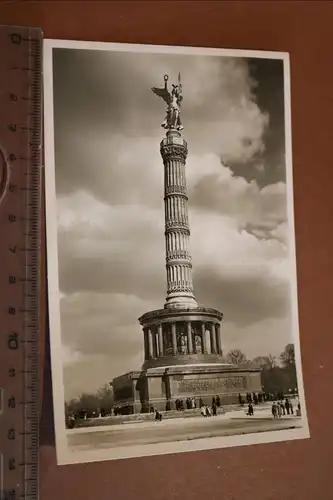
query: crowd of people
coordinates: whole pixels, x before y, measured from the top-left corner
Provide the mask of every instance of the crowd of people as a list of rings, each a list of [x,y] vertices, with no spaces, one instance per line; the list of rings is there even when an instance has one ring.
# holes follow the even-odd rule
[[[239,393],[238,398],[239,404],[242,406],[247,403],[248,404],[252,404],[256,405],[260,404],[264,402],[279,401],[284,399],[284,394],[280,392],[275,393],[268,393],[263,392],[259,393],[246,393],[245,397]]]
[[[274,400],[271,407],[271,411],[274,419],[280,418],[286,415],[294,415],[294,408],[292,402],[289,398],[282,396],[281,400]],[[254,407],[251,400],[248,404],[246,415],[250,416],[254,416]],[[299,401],[297,405],[298,414],[300,415],[301,407]]]
[[[210,408],[206,403],[205,405],[200,397],[200,403],[201,415],[205,417],[216,416],[218,412],[218,408],[221,408],[221,401],[219,396],[214,396],[212,399],[212,403]]]
[[[280,418],[284,415],[294,415],[294,410],[293,406],[292,401],[287,398],[284,399],[284,400],[273,402],[271,409],[272,413],[274,419],[279,418]],[[300,404],[298,401],[297,408],[298,412],[300,412],[301,408]]]
[[[197,402],[192,396],[192,398],[188,397],[185,401],[185,405],[184,406],[184,401],[180,399],[176,399],[175,402],[175,407],[177,411],[183,411],[186,409],[196,409],[197,407],[201,408],[204,406],[208,406],[206,405],[205,405],[202,398],[200,397]],[[211,407],[214,412],[213,407],[220,408],[221,404],[220,396],[217,395],[212,398],[212,403]]]
[[[290,397],[286,397],[281,393],[272,394],[266,393],[248,393],[245,395],[238,394],[238,402],[242,408],[247,403],[247,408],[246,415],[250,416],[254,416],[254,407],[265,402],[272,402],[271,411],[274,419],[280,418],[285,415],[294,415],[294,408]],[[211,404],[206,404],[201,397],[197,401],[194,397],[189,397],[184,400],[180,399],[176,399],[174,403],[176,411],[181,411],[200,408],[200,414],[204,417],[216,416],[222,407],[220,396],[217,395],[212,398]],[[115,406],[111,409],[99,409],[92,414],[83,409],[79,410],[71,415],[67,416],[66,423],[67,428],[74,428],[76,420],[91,418],[122,415],[131,413],[130,408],[125,408],[126,411],[122,408]],[[149,411],[155,414],[155,420],[162,421],[162,413],[151,405]],[[297,414],[300,414],[300,403],[297,404]]]

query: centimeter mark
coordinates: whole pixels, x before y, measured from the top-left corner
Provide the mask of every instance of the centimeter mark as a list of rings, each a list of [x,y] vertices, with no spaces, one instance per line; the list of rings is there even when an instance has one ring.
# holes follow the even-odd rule
[[[19,237],[21,241],[12,241],[7,245],[14,258],[25,257],[22,263],[22,276],[9,279],[9,286],[17,285],[17,298],[21,305],[9,305],[8,311],[12,318],[21,318],[22,331],[8,333],[7,347],[16,354],[16,363],[7,366],[8,377],[20,376],[22,381],[22,393],[8,398],[8,407],[13,411],[12,424],[5,432],[12,445],[8,447],[10,456],[6,457],[9,470],[14,471],[18,463],[21,472],[20,479],[16,475],[13,483],[6,470],[1,493],[1,500],[15,500],[19,498],[37,500],[38,494],[38,338],[39,313],[38,308],[39,278],[40,220],[41,130],[41,71],[42,41],[39,30],[20,28],[11,33],[7,28],[0,28],[0,42],[5,43],[2,31],[7,35],[8,51],[11,55],[10,60],[16,62],[15,66],[9,67],[6,75],[12,87],[4,89],[9,93],[11,101],[16,102],[17,109],[20,113],[19,123],[6,125],[10,133],[20,132],[20,137],[10,154],[12,177],[20,177],[17,194],[23,203],[15,203],[16,214],[12,214],[6,223],[16,223],[21,230]],[[12,164],[16,159],[26,164],[26,173]],[[8,203],[15,192],[15,185],[11,184],[7,193]],[[21,88],[27,85],[23,95],[15,94],[16,81]],[[20,148],[25,136],[27,153],[23,156]],[[20,302],[20,290],[24,292]]]

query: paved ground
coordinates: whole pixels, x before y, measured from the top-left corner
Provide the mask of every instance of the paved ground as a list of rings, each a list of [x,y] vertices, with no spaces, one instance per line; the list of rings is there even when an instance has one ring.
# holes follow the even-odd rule
[[[165,442],[190,440],[194,439],[224,436],[282,430],[301,427],[301,419],[296,417],[284,417],[274,421],[269,410],[258,411],[253,417],[246,416],[244,411],[240,410],[227,414],[208,418],[200,417],[172,419],[159,422],[149,422],[135,423],[89,428],[80,428],[67,431],[69,449],[73,451],[85,451],[118,447],[122,446],[150,444]]]

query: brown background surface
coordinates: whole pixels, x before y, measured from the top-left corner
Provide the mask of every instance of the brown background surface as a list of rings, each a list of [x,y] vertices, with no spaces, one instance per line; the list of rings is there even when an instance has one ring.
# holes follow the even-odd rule
[[[291,55],[293,151],[296,232],[300,327],[304,379],[311,435],[309,440],[108,462],[57,467],[55,458],[48,334],[46,327],[45,348],[43,409],[41,431],[41,471],[40,490],[42,500],[108,498],[115,500],[136,498],[148,500],[185,499],[262,500],[333,499],[333,436],[331,419],[333,411],[333,337],[332,333],[333,321],[333,233],[332,229],[333,199],[332,193],[333,171],[332,147],[333,95],[333,2],[268,1],[218,2],[139,1],[125,2],[24,2],[1,2],[0,7],[0,23],[42,27],[45,38],[89,40],[288,51]]]

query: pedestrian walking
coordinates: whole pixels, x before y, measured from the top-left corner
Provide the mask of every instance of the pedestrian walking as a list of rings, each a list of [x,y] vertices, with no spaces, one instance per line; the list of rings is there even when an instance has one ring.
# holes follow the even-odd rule
[[[294,414],[292,402],[290,400],[289,402],[289,406],[290,414],[294,415],[292,414]]]
[[[212,405],[212,410],[213,416],[217,416],[217,406],[215,400]]]
[[[281,418],[282,414],[282,409],[280,404],[278,401],[277,406],[278,419],[279,418]]]
[[[247,415],[249,416],[253,416],[254,414],[254,409],[252,403],[249,403],[248,406],[248,410]]]
[[[285,403],[284,404],[287,415],[291,414],[290,413],[290,403],[287,397],[285,400]]]
[[[155,413],[155,420],[158,421],[162,421],[162,415],[156,408]]]
[[[285,409],[285,405],[284,405],[283,401],[279,401],[281,402],[279,403],[281,408],[282,414],[283,415],[287,414],[286,413]]]

